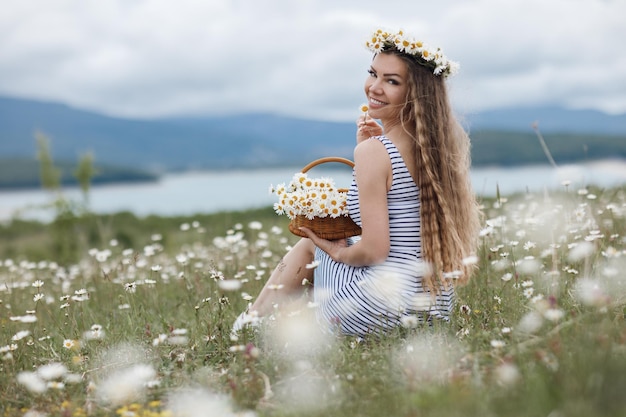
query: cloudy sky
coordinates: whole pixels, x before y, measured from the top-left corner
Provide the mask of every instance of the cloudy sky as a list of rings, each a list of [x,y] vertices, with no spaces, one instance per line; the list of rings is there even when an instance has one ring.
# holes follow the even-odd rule
[[[373,29],[380,27],[393,30],[399,27],[434,46],[441,46],[448,57],[462,64],[459,74],[449,80],[453,105],[462,113],[520,105],[558,105],[566,107],[597,109],[611,113],[626,113],[626,0],[378,0],[19,0],[0,0],[0,95],[56,101],[81,108],[124,117],[152,117],[190,115],[211,115],[238,112],[268,112],[323,120],[354,120],[364,99],[362,86],[371,57],[363,44]]]

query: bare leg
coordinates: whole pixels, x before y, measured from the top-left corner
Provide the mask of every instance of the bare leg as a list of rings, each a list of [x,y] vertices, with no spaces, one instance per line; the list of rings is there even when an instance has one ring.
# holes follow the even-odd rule
[[[305,277],[309,282],[313,282],[313,269],[308,269],[304,266],[314,261],[314,255],[315,247],[312,241],[307,238],[303,238],[295,244],[279,263],[272,273],[256,300],[250,308],[250,312],[255,312],[261,317],[272,313],[274,305],[284,303],[303,294],[305,287],[303,287],[302,282]]]

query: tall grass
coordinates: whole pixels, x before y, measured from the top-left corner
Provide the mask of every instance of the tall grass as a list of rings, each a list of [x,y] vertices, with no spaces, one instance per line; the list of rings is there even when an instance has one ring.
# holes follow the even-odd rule
[[[125,416],[219,415],[298,416],[626,416],[626,329],[624,322],[626,299],[626,190],[565,189],[561,192],[502,197],[484,202],[485,220],[476,278],[459,290],[457,307],[451,323],[424,327],[406,326],[383,338],[362,340],[322,334],[312,319],[315,307],[305,299],[236,339],[230,336],[231,323],[257,293],[289,245],[297,240],[286,231],[284,220],[254,212],[233,216],[184,218],[151,223],[150,228],[120,233],[111,217],[94,239],[83,239],[76,262],[63,263],[39,249],[35,259],[25,256],[29,242],[22,242],[22,250],[0,261],[0,409],[2,415]]]

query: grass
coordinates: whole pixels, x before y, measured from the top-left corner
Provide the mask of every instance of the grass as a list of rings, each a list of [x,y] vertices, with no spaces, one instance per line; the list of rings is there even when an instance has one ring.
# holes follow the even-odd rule
[[[457,309],[451,323],[430,327],[402,328],[385,338],[361,340],[320,334],[311,318],[314,308],[304,302],[235,340],[229,336],[232,322],[254,296],[295,237],[287,232],[285,221],[267,210],[176,218],[137,218],[128,213],[106,216],[80,215],[55,226],[16,221],[2,226],[0,249],[0,409],[3,416],[163,416],[186,415],[305,416],[614,416],[626,415],[626,327],[624,321],[626,298],[626,189],[575,189],[547,195],[530,194],[484,201],[485,220],[475,279],[457,291]],[[58,239],[65,239],[65,251],[59,251]]]

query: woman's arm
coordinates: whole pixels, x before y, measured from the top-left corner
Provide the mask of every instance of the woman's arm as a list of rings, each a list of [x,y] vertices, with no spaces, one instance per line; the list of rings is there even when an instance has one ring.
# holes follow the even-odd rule
[[[361,239],[353,245],[347,246],[344,241],[331,241],[319,238],[313,232],[306,228],[302,229],[315,244],[330,255],[333,260],[355,266],[361,266],[377,264],[383,262],[388,256],[390,247],[387,199],[387,193],[391,183],[391,165],[388,154],[383,144],[377,140],[367,140],[357,145],[354,152],[355,170],[355,176],[358,187],[362,226],[362,232]]]

